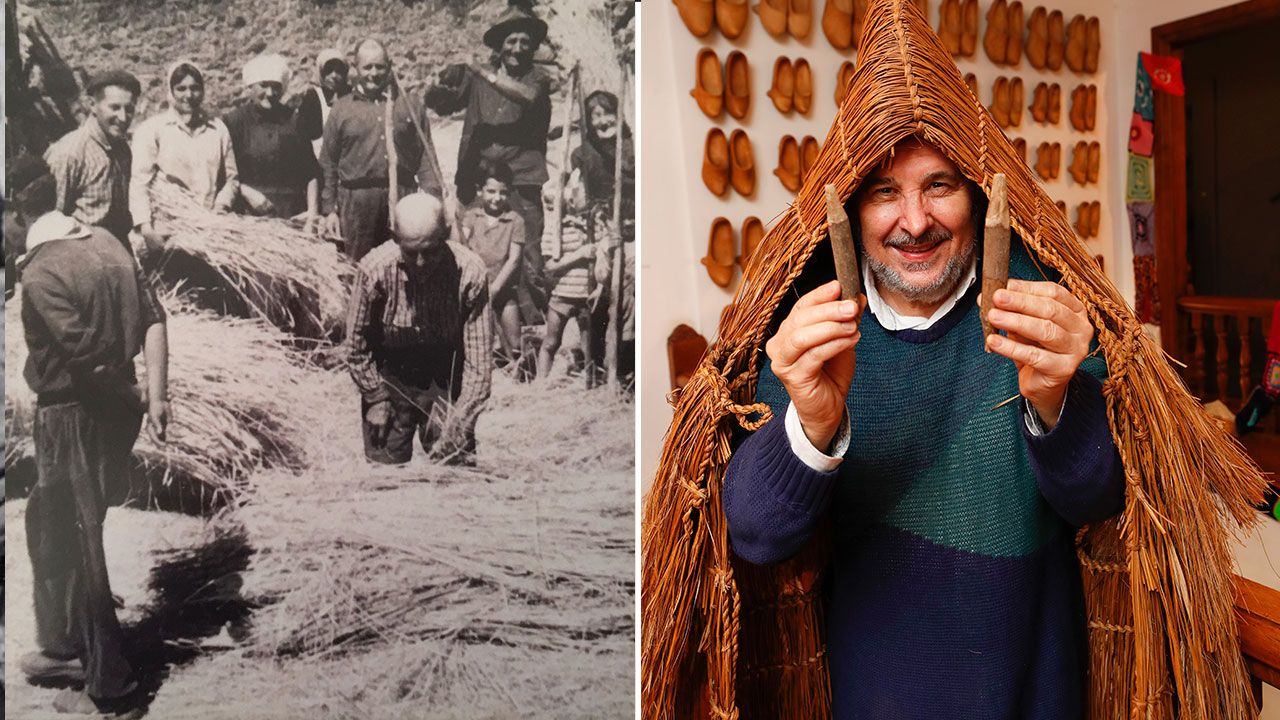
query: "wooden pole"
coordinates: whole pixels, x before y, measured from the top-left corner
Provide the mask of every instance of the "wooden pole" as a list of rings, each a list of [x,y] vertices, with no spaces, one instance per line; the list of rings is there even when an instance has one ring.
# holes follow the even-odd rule
[[[551,258],[559,259],[562,252],[562,243],[563,225],[561,221],[563,210],[563,198],[570,158],[570,134],[573,112],[575,105],[579,63],[575,62],[570,71],[562,126],[564,145],[559,171],[558,191],[554,199],[554,214],[555,228],[554,239],[551,249]]]
[[[394,82],[387,87],[384,108],[384,138],[388,168],[388,212],[388,221],[393,234],[396,229],[396,206],[399,200],[398,193],[399,184],[398,175],[398,156],[395,144],[394,133],[394,108],[397,93]]]
[[[613,390],[617,390],[618,382],[617,373],[620,338],[619,320],[621,315],[621,279],[624,271],[623,264],[622,209],[621,205],[622,197],[623,138],[625,125],[624,103],[627,96],[627,67],[622,64],[620,87],[618,98],[617,128],[615,138],[615,156],[613,206],[612,218],[614,231],[617,235],[617,244],[612,253],[608,321],[606,333],[605,361],[608,387]]]

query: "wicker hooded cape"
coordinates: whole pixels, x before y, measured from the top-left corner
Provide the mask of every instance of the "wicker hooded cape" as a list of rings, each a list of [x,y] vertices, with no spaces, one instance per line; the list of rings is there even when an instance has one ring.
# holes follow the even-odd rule
[[[1089,630],[1088,700],[1091,718],[1217,718],[1233,720],[1256,716],[1237,640],[1227,522],[1248,525],[1257,517],[1249,502],[1260,496],[1263,480],[1258,467],[1190,395],[1157,344],[1144,335],[1134,314],[1077,240],[1064,214],[1056,208],[979,100],[967,88],[957,67],[916,6],[907,0],[875,0],[868,10],[852,85],[803,188],[755,253],[714,343],[691,382],[673,400],[675,410],[655,480],[645,502],[642,531],[642,705],[645,718],[818,718],[830,715],[820,585],[828,547],[820,536],[791,561],[772,567],[751,566],[732,555],[720,493],[735,425],[754,431],[767,420],[767,407],[753,405],[757,361],[772,315],[819,243],[827,242],[823,186],[833,182],[845,200],[898,142],[915,134],[935,146],[985,191],[994,172],[1007,175],[1013,228],[1038,260],[1062,274],[1062,283],[1085,303],[1110,372],[1104,388],[1110,426],[1126,472],[1126,506],[1121,515],[1077,535]]]

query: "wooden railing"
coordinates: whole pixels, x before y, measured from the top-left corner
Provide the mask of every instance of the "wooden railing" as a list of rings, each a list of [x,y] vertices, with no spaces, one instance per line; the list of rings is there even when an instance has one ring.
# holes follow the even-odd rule
[[[1236,609],[1241,649],[1254,685],[1255,700],[1261,707],[1261,684],[1265,683],[1280,689],[1280,591],[1241,577],[1236,576]]]
[[[1189,295],[1179,298],[1177,302],[1180,314],[1187,316],[1183,328],[1188,328],[1192,342],[1191,356],[1186,358],[1188,385],[1193,393],[1206,400],[1206,373],[1205,339],[1208,334],[1216,335],[1215,367],[1218,393],[1217,398],[1234,409],[1238,408],[1238,402],[1246,398],[1259,379],[1252,374],[1253,350],[1251,343],[1253,320],[1260,329],[1264,346],[1270,329],[1270,319],[1277,300],[1265,299]],[[1235,341],[1238,348],[1238,374],[1240,397],[1228,401],[1229,345],[1232,325],[1236,331]]]

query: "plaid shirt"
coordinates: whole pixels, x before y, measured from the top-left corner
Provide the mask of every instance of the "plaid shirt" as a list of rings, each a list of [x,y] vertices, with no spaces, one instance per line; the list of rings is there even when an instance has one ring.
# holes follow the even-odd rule
[[[461,387],[454,405],[456,420],[470,426],[491,393],[491,318],[485,265],[475,253],[456,243],[446,244],[443,259],[423,273],[409,274],[397,243],[388,241],[370,251],[359,263],[348,318],[348,360],[352,376],[367,402],[377,402],[391,398],[384,366],[390,356],[402,357],[415,354],[462,353]]]
[[[112,142],[92,115],[78,128],[68,133],[46,151],[45,158],[56,180],[57,192],[57,210],[86,224],[101,226],[122,239],[132,226],[128,205],[128,187],[132,154],[126,141]]]

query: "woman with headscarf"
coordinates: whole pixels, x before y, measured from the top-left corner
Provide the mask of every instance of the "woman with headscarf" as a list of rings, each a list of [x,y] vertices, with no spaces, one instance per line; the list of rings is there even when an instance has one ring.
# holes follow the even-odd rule
[[[316,63],[320,84],[311,86],[302,96],[297,109],[295,121],[299,132],[311,143],[314,156],[319,159],[324,124],[335,101],[349,92],[349,66],[343,54],[337,49],[330,48],[321,51],[317,56]]]
[[[148,189],[152,180],[157,178],[182,185],[206,207],[223,212],[229,211],[238,193],[238,170],[228,130],[223,122],[206,114],[204,106],[204,72],[190,60],[181,60],[171,65],[166,75],[171,107],[139,124],[134,134],[132,144],[132,166],[129,190],[129,206],[135,226],[151,248],[162,247],[166,239],[155,232],[152,223],[152,209]]]
[[[245,63],[242,76],[250,101],[229,113],[225,119],[239,171],[240,195],[253,213],[288,218],[305,211],[308,231],[318,219],[318,182],[319,168],[308,142],[296,129],[291,110],[280,102],[291,75],[287,60],[279,54],[262,54]]]
[[[457,64],[446,67],[425,94],[426,105],[442,115],[465,109],[456,178],[458,200],[464,204],[472,203],[481,180],[477,174],[483,161],[499,161],[512,168],[515,182],[509,199],[513,209],[523,217],[526,232],[520,290],[521,311],[526,322],[537,322],[548,301],[539,246],[544,222],[540,188],[549,178],[546,166],[547,136],[551,120],[551,76],[533,64],[534,53],[546,37],[547,25],[520,7],[510,7],[484,35],[484,43],[494,51],[491,64]]]
[[[618,133],[622,133],[621,247],[623,252],[620,291],[622,299],[618,321],[620,329],[617,376],[624,381],[633,373],[634,321],[634,156],[630,129],[621,122],[617,95],[598,89],[586,97],[583,105],[582,142],[571,154],[571,169],[580,171],[585,181],[587,198],[594,211],[591,215],[601,222],[612,222]],[[592,308],[589,349],[590,361],[598,368],[603,368],[611,291],[610,275],[612,271],[611,257],[604,255],[596,265],[596,279],[602,290],[601,298]]]

